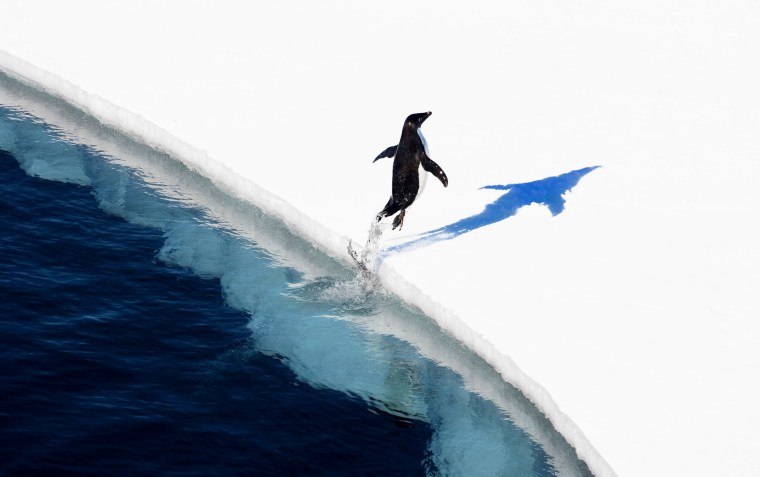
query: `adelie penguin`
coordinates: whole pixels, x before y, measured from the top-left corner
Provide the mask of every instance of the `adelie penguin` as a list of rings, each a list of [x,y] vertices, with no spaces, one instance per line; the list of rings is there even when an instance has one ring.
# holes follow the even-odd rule
[[[393,222],[392,229],[402,228],[406,209],[413,204],[424,188],[426,177],[426,172],[430,172],[440,180],[445,188],[448,184],[448,179],[442,168],[428,156],[426,142],[420,128],[423,123],[432,113],[426,112],[413,114],[407,117],[404,123],[399,143],[386,149],[377,156],[373,162],[385,157],[394,158],[392,174],[392,194],[384,208],[376,217],[377,221],[398,213]]]

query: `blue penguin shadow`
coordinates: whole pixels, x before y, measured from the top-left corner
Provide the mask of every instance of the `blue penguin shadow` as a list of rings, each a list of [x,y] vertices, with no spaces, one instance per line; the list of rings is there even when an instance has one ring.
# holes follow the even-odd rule
[[[592,166],[539,180],[520,184],[492,185],[481,187],[483,189],[503,190],[508,191],[491,203],[486,205],[484,210],[478,214],[465,218],[450,224],[421,234],[410,241],[384,249],[381,253],[382,257],[446,240],[449,240],[482,227],[499,222],[515,215],[521,207],[535,203],[547,206],[552,215],[556,216],[564,210],[565,201],[563,195],[577,185],[581,178],[599,166]]]

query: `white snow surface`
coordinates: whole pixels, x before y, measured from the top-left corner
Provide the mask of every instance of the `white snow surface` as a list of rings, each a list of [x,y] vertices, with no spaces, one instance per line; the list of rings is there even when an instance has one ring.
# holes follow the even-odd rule
[[[4,1],[0,7],[0,69],[77,105],[104,122],[177,157],[230,192],[260,205],[332,255],[346,257],[348,238],[363,244],[372,219],[389,198],[391,159],[371,160],[398,139],[404,118],[412,112],[433,111],[423,126],[432,157],[450,177],[448,189],[431,177],[423,197],[408,210],[402,231],[385,231],[382,246],[386,248],[476,214],[508,191],[479,189],[485,185],[526,183],[597,165],[566,196],[565,210],[553,216],[544,204],[528,205],[504,220],[446,240],[386,255],[379,271],[383,285],[437,320],[444,328],[480,354],[538,405],[598,476],[621,475],[751,476],[760,468],[760,301],[760,193],[760,3],[740,0],[714,2],[666,0],[606,1],[407,2],[292,1],[284,2],[164,1]]]

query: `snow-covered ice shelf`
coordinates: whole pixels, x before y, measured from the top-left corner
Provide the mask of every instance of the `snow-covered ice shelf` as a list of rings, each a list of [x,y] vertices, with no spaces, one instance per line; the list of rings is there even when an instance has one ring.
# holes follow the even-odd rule
[[[391,161],[370,161],[398,138],[402,122],[408,113],[431,110],[434,114],[423,126],[433,158],[449,175],[448,189],[431,180],[420,200],[408,211],[403,232],[385,232],[381,276],[386,287],[421,308],[523,390],[571,442],[596,475],[752,475],[760,465],[760,386],[756,380],[760,364],[760,230],[758,225],[760,169],[760,8],[755,2],[736,0],[707,5],[673,0],[628,2],[388,2],[366,6],[345,1],[269,3],[248,6],[231,2],[37,2],[32,10],[27,2],[9,0],[1,6],[0,69],[66,99],[104,122],[179,158],[223,187],[275,214],[330,254],[343,255],[349,238],[363,242],[371,220],[389,198]]]

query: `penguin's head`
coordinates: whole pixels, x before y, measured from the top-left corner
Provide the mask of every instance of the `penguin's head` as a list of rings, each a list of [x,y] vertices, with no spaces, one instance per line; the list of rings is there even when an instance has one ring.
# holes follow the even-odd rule
[[[433,112],[425,112],[423,113],[416,113],[408,116],[405,123],[407,127],[419,128],[422,124]]]

